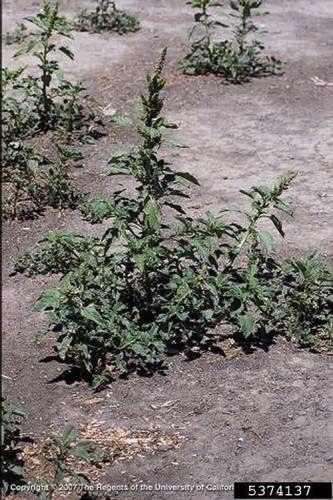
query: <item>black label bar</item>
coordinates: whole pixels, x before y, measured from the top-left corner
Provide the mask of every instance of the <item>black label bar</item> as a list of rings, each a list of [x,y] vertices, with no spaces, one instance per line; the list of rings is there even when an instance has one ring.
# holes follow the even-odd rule
[[[301,500],[314,499],[321,500],[332,499],[332,482],[310,482],[306,483],[300,482],[283,482],[279,483],[275,482],[265,482],[261,483],[257,482],[236,482],[234,485],[234,498],[237,499],[278,499]]]

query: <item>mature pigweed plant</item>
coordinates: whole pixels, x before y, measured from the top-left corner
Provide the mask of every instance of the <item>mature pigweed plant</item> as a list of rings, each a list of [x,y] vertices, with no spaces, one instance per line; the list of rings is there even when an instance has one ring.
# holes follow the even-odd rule
[[[60,69],[59,62],[53,58],[60,52],[64,54],[68,57],[73,60],[74,56],[72,52],[67,45],[59,44],[55,41],[55,35],[71,39],[70,26],[65,19],[58,14],[58,5],[45,1],[43,8],[38,14],[26,18],[27,21],[35,25],[38,29],[35,34],[34,39],[30,41],[27,47],[16,52],[15,57],[31,54],[38,60],[38,68],[41,73],[37,76],[27,76],[24,81],[26,94],[33,104],[38,116],[41,130],[46,131],[55,127],[57,119],[57,107],[55,99],[57,92],[57,87],[55,82],[56,76]]]
[[[73,135],[79,139],[84,140],[101,135],[99,128],[103,125],[103,117],[86,92],[81,82],[72,83],[63,79],[63,73],[57,58],[61,53],[73,60],[74,55],[67,45],[59,41],[59,37],[71,39],[71,27],[64,17],[60,16],[58,12],[58,5],[45,0],[43,8],[37,15],[31,16],[25,19],[39,28],[32,34],[32,38],[26,47],[16,52],[15,58],[31,54],[37,61],[38,74],[25,75],[26,66],[12,72],[6,68],[3,71],[3,79],[2,88],[4,104],[4,111],[2,122],[5,138],[10,141],[31,137],[41,132],[52,130],[58,131],[63,139],[70,140]]]
[[[236,83],[247,81],[250,77],[263,76],[275,73],[281,66],[281,62],[277,58],[261,56],[265,46],[259,41],[253,38],[255,34],[259,34],[260,30],[253,22],[253,17],[259,15],[256,11],[262,4],[262,0],[229,0],[231,11],[228,16],[234,21],[231,25],[215,20],[209,10],[212,7],[222,7],[221,2],[213,0],[191,0],[187,3],[194,8],[201,9],[195,15],[196,24],[190,34],[191,38],[198,27],[203,35],[192,44],[190,52],[181,63],[181,67],[186,74],[206,74],[211,73],[221,76],[224,80]],[[219,42],[213,41],[214,29],[219,26],[226,28],[230,26],[234,35],[232,40],[225,39]]]
[[[25,411],[16,408],[6,399],[2,397],[1,400],[1,493],[5,495],[10,492],[10,486],[13,484],[21,484],[24,480],[23,470],[22,465],[23,465],[22,460],[19,455],[19,445],[21,440],[20,435],[20,424],[26,416]]]
[[[186,3],[193,8],[198,10],[194,15],[194,19],[195,23],[189,34],[190,40],[194,34],[198,33],[198,37],[192,44],[190,53],[184,58],[180,64],[184,72],[188,74],[200,74],[217,73],[219,68],[219,63],[220,45],[212,41],[213,35],[217,26],[224,27],[228,26],[224,23],[215,19],[210,12],[210,8],[215,7],[223,7],[222,1],[216,0],[190,0]]]
[[[57,260],[57,270],[61,268],[61,247],[68,248],[68,240],[72,238],[78,255],[73,259],[64,254],[63,277],[56,288],[42,293],[37,303],[37,310],[49,312],[49,327],[45,334],[53,330],[57,336],[56,351],[59,357],[89,375],[94,388],[104,385],[114,372],[125,373],[137,368],[149,373],[159,366],[164,355],[176,350],[191,354],[193,348],[208,348],[218,337],[215,327],[219,324],[231,326],[235,335],[253,341],[273,335],[276,330],[297,332],[303,328],[305,317],[299,312],[303,305],[298,297],[301,278],[295,269],[292,280],[285,267],[276,262],[272,255],[273,240],[270,233],[261,229],[261,221],[269,220],[280,234],[284,235],[279,213],[291,214],[291,207],[281,198],[292,182],[294,174],[281,178],[273,187],[259,186],[243,192],[252,202],[249,211],[238,210],[238,222],[228,222],[225,209],[217,217],[209,213],[197,219],[187,216],[184,205],[177,200],[190,197],[182,183],[199,183],[189,173],[172,170],[169,163],[158,155],[163,143],[172,141],[164,139],[164,131],[178,127],[161,116],[163,101],[160,94],[166,83],[161,74],[166,54],[164,50],[154,74],[148,76],[148,93],[141,97],[140,123],[137,128],[140,144],[135,151],[115,153],[109,160],[110,175],[128,175],[136,184],[136,196],[124,189],[104,198],[92,199],[84,207],[84,216],[96,223],[109,218],[111,224],[97,244],[79,248],[83,241],[67,234],[52,247],[49,240],[32,252],[34,262],[21,261],[18,271],[39,272],[35,265],[45,252],[49,255],[49,268],[45,257],[42,272],[53,271],[55,259],[50,256],[54,250]],[[315,314],[311,323],[311,310],[319,314],[320,300],[314,298],[312,287],[307,287],[309,308],[305,319],[314,333],[318,319]],[[318,277],[316,294],[326,296],[324,283],[325,272]],[[327,319],[321,318],[321,329],[327,330]],[[131,121],[118,118],[117,122],[129,126]],[[285,304],[286,299],[293,301],[292,308]]]
[[[96,0],[96,7],[95,11],[89,11],[86,9],[82,10],[78,15],[73,26],[75,30],[79,31],[95,33],[114,31],[121,35],[130,32],[136,32],[141,26],[135,16],[128,14],[126,11],[117,9],[115,2],[110,0]]]

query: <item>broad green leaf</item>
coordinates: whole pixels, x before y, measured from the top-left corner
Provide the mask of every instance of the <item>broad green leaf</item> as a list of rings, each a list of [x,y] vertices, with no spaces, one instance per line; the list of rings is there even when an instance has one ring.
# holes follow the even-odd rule
[[[164,139],[164,143],[168,144],[169,145],[173,146],[177,148],[188,148],[188,146],[184,144],[171,139]]]
[[[160,209],[155,199],[151,198],[145,205],[144,209],[145,219],[147,221],[148,225],[151,229],[158,230],[160,229],[161,225],[161,218]]]
[[[273,214],[272,214],[270,218],[277,230],[280,234],[283,238],[284,237],[284,233],[281,221]]]
[[[82,316],[92,321],[101,326],[105,326],[103,325],[105,324],[103,319],[99,312],[92,306],[90,306],[83,308],[81,311]]]
[[[281,200],[279,200],[274,204],[275,208],[281,211],[286,213],[291,216],[293,215],[293,210],[291,206],[288,203]]]
[[[56,483],[61,484],[63,481],[65,476],[64,472],[61,471],[63,470],[57,469],[55,475],[55,479]]]
[[[239,325],[245,337],[246,338],[250,336],[253,332],[254,326],[254,320],[253,316],[248,313],[243,314],[237,317]]]
[[[274,241],[270,233],[266,231],[258,231],[259,236],[261,244],[262,244],[267,251],[267,252],[271,252],[273,249],[274,245]]]
[[[73,479],[77,482],[77,484],[89,486],[90,485],[90,481],[89,480],[85,475],[81,474],[74,474],[76,473],[72,474]]]
[[[236,2],[232,0],[230,2],[230,6],[233,10],[238,11],[239,9],[239,8]]]
[[[60,296],[60,292],[56,289],[52,289],[50,290],[44,291],[39,297],[37,300],[35,307],[36,310],[41,312],[47,310],[56,308],[59,302]]]
[[[67,442],[70,442],[76,439],[77,435],[77,432],[74,426],[70,425],[66,427],[63,436],[63,440]]]
[[[141,254],[135,254],[133,257],[138,268],[141,273],[144,271],[146,263],[146,258],[145,254]]]
[[[66,46],[62,46],[58,49],[62,52],[68,57],[73,60],[74,59],[74,55],[72,51]]]
[[[66,356],[68,352],[70,346],[72,342],[72,337],[68,336],[66,336],[61,342],[57,344],[57,350],[61,359],[66,359]]]
[[[92,456],[90,450],[90,444],[88,443],[79,443],[71,449],[71,451],[72,455],[78,458],[85,460],[86,462],[90,462],[92,458]]]
[[[129,127],[133,126],[133,122],[130,118],[123,116],[118,115],[113,117],[112,117],[110,121],[124,127]]]
[[[134,344],[130,346],[130,349],[136,354],[140,356],[145,357],[148,353],[147,348],[141,344]]]
[[[16,58],[23,56],[21,55],[26,55],[30,53],[38,44],[39,43],[38,40],[32,40],[28,43],[27,47],[21,49],[15,53],[13,57]]]
[[[115,175],[130,175],[131,173],[130,168],[124,165],[118,165],[120,166],[114,165],[116,166],[112,166],[109,170],[108,175],[112,176]]]
[[[187,181],[197,185],[199,186],[200,185],[197,179],[189,173],[187,172],[175,172],[175,175],[176,179],[179,178],[187,180]]]
[[[183,208],[179,205],[171,202],[166,200],[165,205],[168,206],[173,209],[179,213],[183,214],[185,215],[186,213]]]

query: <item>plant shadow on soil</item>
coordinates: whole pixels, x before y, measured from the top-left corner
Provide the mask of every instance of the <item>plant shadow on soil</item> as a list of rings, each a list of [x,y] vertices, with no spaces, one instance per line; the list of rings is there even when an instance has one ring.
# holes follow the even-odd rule
[[[169,369],[168,364],[168,359],[182,355],[186,358],[182,360],[185,363],[190,363],[199,358],[205,353],[210,352],[216,355],[224,358],[228,358],[225,346],[218,345],[222,339],[216,339],[210,339],[198,349],[171,349],[167,350],[165,357],[150,367],[149,371],[142,368],[134,369],[130,372],[112,376],[112,372],[107,384],[95,389],[95,392],[100,392],[117,380],[129,380],[133,373],[143,378],[151,378],[158,374],[164,377],[168,376]],[[49,355],[39,360],[40,363],[46,363],[56,362],[67,367],[58,375],[47,381],[47,384],[51,384],[63,382],[67,385],[73,385],[77,383],[84,382],[91,385],[92,378],[88,373],[82,372],[77,366],[72,366],[55,354],[56,355]],[[222,340],[227,341],[231,339],[233,347],[233,350],[240,351],[244,354],[249,355],[254,354],[258,349],[268,353],[270,347],[276,344],[276,338],[272,335],[263,335],[252,340],[245,340],[241,333],[237,333]]]

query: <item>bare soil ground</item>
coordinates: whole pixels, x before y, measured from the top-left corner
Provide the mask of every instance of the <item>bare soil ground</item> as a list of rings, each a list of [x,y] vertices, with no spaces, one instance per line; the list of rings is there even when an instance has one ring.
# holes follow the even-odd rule
[[[77,425],[97,421],[102,429],[117,427],[144,430],[158,427],[165,432],[178,433],[184,437],[180,447],[162,446],[148,454],[139,454],[132,459],[119,461],[104,471],[103,483],[116,485],[151,484],[154,491],[118,492],[121,498],[194,498],[229,499],[233,493],[208,487],[190,492],[163,492],[153,485],[229,485],[238,480],[286,481],[329,480],[332,473],[332,423],[329,400],[332,396],[329,356],[301,350],[281,338],[266,352],[258,349],[248,355],[232,352],[223,355],[208,353],[190,362],[178,355],[167,360],[168,370],[151,378],[135,376],[115,382],[95,400],[85,383],[52,382],[64,369],[57,361],[40,362],[52,354],[51,340],[37,346],[33,337],[45,322],[45,317],[33,311],[34,302],[40,292],[55,282],[55,278],[41,277],[32,280],[21,276],[10,277],[9,260],[35,241],[46,230],[60,227],[79,232],[100,234],[103,229],[86,224],[77,213],[48,211],[44,216],[32,221],[5,223],[3,239],[4,272],[3,277],[3,372],[6,376],[6,392],[14,403],[29,410],[24,432],[37,439],[54,429],[61,430],[66,423]],[[80,78],[103,107],[110,104],[120,112],[131,114],[133,101],[144,90],[145,75],[156,59],[160,48],[169,46],[166,95],[166,115],[181,126],[177,139],[191,147],[180,152],[168,151],[170,159],[199,178],[201,187],[193,191],[194,199],[188,206],[194,213],[215,212],[227,204],[239,202],[238,191],[259,183],[269,183],[291,170],[300,172],[289,195],[295,209],[295,218],[286,221],[286,239],[277,244],[277,252],[284,257],[297,253],[306,253],[317,248],[329,264],[333,263],[332,226],[332,165],[333,87],[313,85],[313,75],[332,83],[333,5],[331,0],[268,0],[265,5],[271,14],[261,20],[268,32],[264,37],[268,52],[287,62],[283,75],[253,81],[242,86],[223,86],[215,77],[186,77],[178,73],[176,63],[186,52],[188,31],[192,22],[191,12],[183,0],[118,0],[119,6],[137,13],[143,29],[129,36],[76,34],[72,44],[77,59],[64,67],[73,78]],[[95,193],[105,193],[107,189],[106,160],[114,150],[132,146],[135,137],[113,126],[106,137],[83,149],[86,155],[84,168],[75,172],[76,181],[83,190]],[[36,10],[38,3],[28,0],[6,0],[4,4],[4,30],[12,27],[15,21]],[[67,14],[91,4],[87,1],[61,2]],[[10,62],[14,47],[4,48],[4,65]]]

